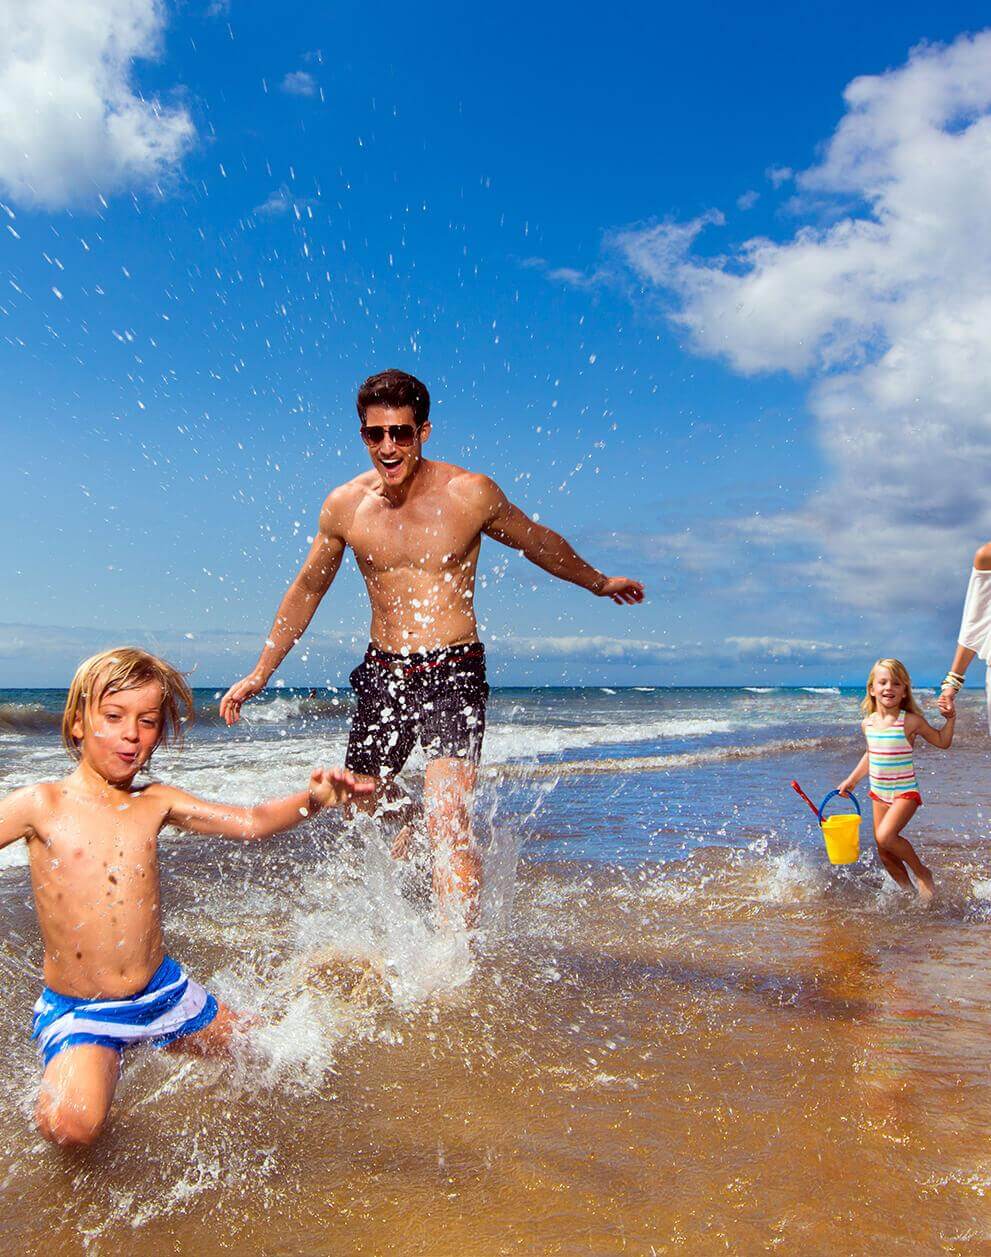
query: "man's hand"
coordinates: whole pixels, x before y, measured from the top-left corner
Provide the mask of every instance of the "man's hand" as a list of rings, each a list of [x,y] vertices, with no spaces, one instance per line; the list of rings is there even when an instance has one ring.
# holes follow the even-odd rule
[[[245,700],[258,694],[265,686],[267,682],[258,672],[247,675],[230,688],[220,701],[220,715],[229,727],[240,719],[242,705]]]
[[[374,782],[367,780],[359,782],[350,771],[340,768],[323,769],[319,768],[312,772],[309,785],[310,811],[315,812],[330,806],[338,806],[359,795],[367,795],[373,793],[375,788]]]
[[[599,596],[608,596],[618,605],[628,605],[640,603],[644,600],[645,595],[642,583],[623,577],[605,578],[604,583],[594,591]]]

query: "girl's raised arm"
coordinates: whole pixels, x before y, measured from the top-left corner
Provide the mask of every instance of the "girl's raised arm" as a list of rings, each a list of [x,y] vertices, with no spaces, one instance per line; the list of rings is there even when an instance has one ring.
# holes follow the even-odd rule
[[[948,749],[952,743],[956,716],[954,712],[947,716],[945,724],[939,729],[934,728],[924,717],[911,713],[906,716],[905,725],[906,736],[918,735],[935,747],[942,749]]]

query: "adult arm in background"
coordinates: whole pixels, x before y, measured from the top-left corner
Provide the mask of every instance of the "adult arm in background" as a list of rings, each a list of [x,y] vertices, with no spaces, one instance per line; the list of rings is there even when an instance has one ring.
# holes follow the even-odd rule
[[[518,551],[532,563],[558,578],[575,584],[598,596],[610,597],[618,605],[641,603],[644,599],[644,588],[641,582],[624,577],[608,577],[582,559],[562,536],[531,518],[510,502],[495,482],[484,476],[473,477],[473,488],[481,495],[486,522],[481,531],[495,540]]]
[[[959,639],[950,670],[962,677],[984,643],[991,628],[991,576],[979,576],[978,573],[991,573],[991,541],[979,548],[975,554],[964,610]],[[943,715],[949,717],[955,714],[955,702],[957,690],[953,685],[943,684],[937,706]]]
[[[239,721],[243,702],[260,692],[306,629],[339,570],[345,549],[341,516],[345,508],[343,489],[335,489],[328,497],[321,511],[318,532],[302,566],[282,599],[264,647],[253,670],[229,688],[219,704],[221,716],[229,726]]]

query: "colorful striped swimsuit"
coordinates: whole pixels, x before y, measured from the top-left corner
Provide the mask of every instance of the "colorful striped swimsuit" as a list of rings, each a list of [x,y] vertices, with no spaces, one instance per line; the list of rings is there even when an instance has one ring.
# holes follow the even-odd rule
[[[864,727],[868,745],[870,790],[869,797],[884,804],[890,804],[898,798],[906,797],[922,803],[913,763],[913,749],[904,732],[905,713],[901,711],[895,725],[888,728],[874,728],[869,723]]]

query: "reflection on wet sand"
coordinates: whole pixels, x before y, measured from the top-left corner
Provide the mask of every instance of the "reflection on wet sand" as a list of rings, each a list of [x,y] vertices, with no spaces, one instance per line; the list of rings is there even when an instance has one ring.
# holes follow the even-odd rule
[[[947,852],[947,901],[927,912],[886,892],[869,864],[832,879],[815,862],[710,849],[676,865],[621,870],[564,863],[523,866],[512,933],[491,939],[476,958],[429,955],[427,934],[406,954],[371,929],[361,860],[308,852],[303,892],[290,904],[278,890],[292,869],[301,876],[300,851],[245,866],[183,852],[171,885],[174,946],[268,1021],[230,1068],[139,1052],[131,1059],[106,1144],[74,1160],[41,1150],[26,1115],[35,1061],[9,1010],[31,1005],[31,955],[5,958],[10,990],[1,1028],[14,1060],[1,1097],[4,1225],[26,1251],[55,1244],[61,1252],[225,1251],[446,1254],[543,1253],[977,1252],[991,1242],[991,1163],[985,1134],[991,1060],[991,980],[971,963],[991,931],[981,911],[961,910],[970,873],[963,852]],[[449,981],[421,999],[406,995],[447,964]],[[4,901],[21,934],[27,921],[22,888]],[[247,960],[242,944],[247,930],[265,940]],[[226,917],[212,915],[222,885]]]

